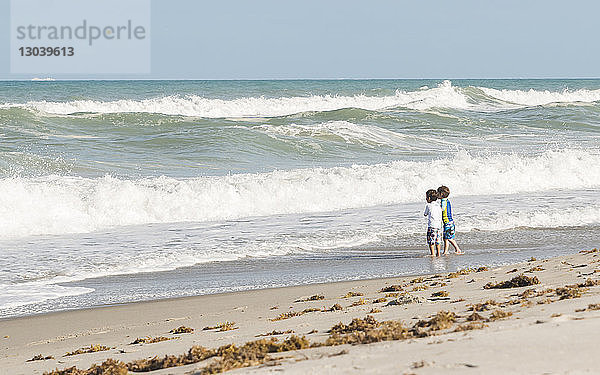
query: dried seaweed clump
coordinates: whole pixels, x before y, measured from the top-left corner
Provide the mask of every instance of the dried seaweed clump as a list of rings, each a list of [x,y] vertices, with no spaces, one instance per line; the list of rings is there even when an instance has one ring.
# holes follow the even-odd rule
[[[600,310],[600,304],[589,304],[587,308],[587,310],[591,311],[594,310]]]
[[[489,267],[483,266],[482,267],[478,267],[475,271],[476,272],[482,272],[490,270],[487,268]]]
[[[405,294],[399,296],[399,297],[388,302],[386,306],[401,305],[403,305],[413,303],[421,303],[423,299],[417,296],[413,296],[407,293]]]
[[[273,336],[277,335],[290,334],[295,332],[292,330],[281,331],[277,330],[273,330],[273,331],[267,333],[256,335],[256,337]]]
[[[343,310],[343,307],[339,304],[336,303],[328,309],[324,309],[321,311],[326,312],[327,312]]]
[[[383,311],[377,308],[372,308],[369,312],[369,314],[379,313]]]
[[[368,316],[364,319],[354,319],[350,325],[339,323],[330,330],[331,334],[324,344],[328,346],[347,344],[365,344],[383,341],[406,339],[412,337],[411,331],[401,325],[399,321],[391,321],[377,322],[372,316]]]
[[[392,286],[385,287],[380,290],[381,293],[395,292],[399,292],[403,290],[403,287],[400,285],[390,285]]]
[[[531,268],[527,271],[525,272],[532,272],[545,271],[543,270],[545,269],[540,266],[536,266]]]
[[[63,370],[56,370],[49,372],[45,372],[44,375],[128,375],[128,370],[127,365],[123,362],[112,359],[108,359],[100,365],[95,364],[87,370],[80,370],[75,367],[71,367]]]
[[[227,321],[223,323],[218,323],[217,325],[204,327],[203,330],[213,330],[218,329],[219,332],[222,332],[234,330],[240,328],[235,326],[236,322],[229,322]]]
[[[441,291],[435,292],[431,294],[431,297],[448,297],[449,295],[449,293],[447,291],[443,290]]]
[[[600,250],[596,249],[598,248],[594,248],[590,250],[581,250],[580,253],[585,254],[589,254],[597,252],[599,252]]]
[[[342,298],[348,298],[360,296],[364,296],[364,294],[360,292],[356,292],[350,291],[346,293]]]
[[[273,321],[276,321],[283,320],[298,316],[303,315],[299,312],[289,311],[291,312],[282,313],[276,317],[269,320]]]
[[[484,287],[484,289],[501,289],[521,287],[533,285],[540,283],[537,277],[530,277],[523,274],[515,277],[508,281],[497,283],[487,283]]]
[[[201,346],[194,346],[189,349],[187,353],[177,356],[171,355],[167,355],[163,357],[155,357],[148,359],[137,360],[127,363],[127,368],[133,372],[147,372],[166,368],[182,366],[200,362],[208,358],[210,358],[216,355],[216,351],[211,349],[207,349]],[[105,374],[111,374],[109,371]]]
[[[179,339],[179,337],[166,337],[162,336],[156,337],[153,338],[148,336],[149,337],[138,338],[131,343],[130,344],[130,345],[141,344],[148,344],[171,340],[175,339]]]
[[[302,299],[300,299],[293,302],[302,302],[315,301],[324,300],[326,296],[322,295],[317,295],[319,294]]]
[[[590,278],[589,278],[583,283],[581,283],[576,286],[579,287],[588,287],[599,286],[600,284],[600,280],[593,280]]]
[[[473,311],[477,311],[481,312],[482,311],[491,310],[493,306],[497,306],[498,304],[496,301],[492,300],[488,300],[484,302],[471,305],[470,304],[469,310]]]
[[[180,326],[180,327],[170,330],[169,333],[174,334],[193,333],[194,331],[194,329],[189,327],[184,326]]]
[[[486,319],[480,315],[476,312],[473,312],[471,315],[467,316],[466,320],[469,321],[481,321]]]
[[[454,331],[455,332],[460,332],[472,330],[481,329],[482,329],[488,326],[487,325],[480,321],[471,321],[470,323],[458,325]]]
[[[425,281],[424,277],[418,277],[416,278],[411,280],[410,283],[411,284],[421,283]]]
[[[387,298],[378,298],[374,300],[373,299],[372,303],[382,303],[387,302]]]
[[[423,291],[429,289],[429,286],[423,284],[421,285],[417,285],[413,287],[412,291],[414,292],[419,291]]]
[[[364,301],[366,300],[362,298],[358,300],[353,302],[353,303],[350,305],[354,307],[355,306],[365,305],[368,302]]]
[[[505,318],[513,315],[512,312],[506,312],[499,309],[495,310],[494,310],[490,316],[489,320],[492,321],[493,321]]]
[[[581,288],[575,287],[571,287],[567,286],[567,287],[556,288],[556,293],[560,300],[567,299],[577,298],[581,297],[582,293]]]
[[[269,360],[268,353],[281,352],[304,349],[309,347],[311,343],[304,337],[292,336],[280,344],[273,338],[269,340],[263,339],[255,341],[249,342],[240,347],[233,345],[233,344],[221,347],[217,351],[217,356],[222,358],[210,364],[199,372],[200,375],[221,373],[229,370],[257,365],[265,362]]]
[[[470,269],[462,269],[455,272],[449,273],[447,276],[447,278],[456,278],[462,275],[466,275],[472,272],[474,270]]]
[[[386,293],[384,297],[387,298],[395,298],[399,296],[401,294],[398,292],[393,292],[389,293]]]
[[[414,327],[423,328],[428,328],[433,331],[441,330],[449,328],[456,322],[456,317],[455,313],[446,311],[439,311],[432,319],[428,320],[421,320],[416,323]]]
[[[39,355],[36,355],[30,359],[25,362],[27,362],[40,361],[54,359],[54,357],[52,356],[45,356],[41,354],[37,354]]]
[[[380,323],[373,317],[368,314],[364,319],[358,318],[354,318],[350,324],[348,325],[340,322],[332,327],[327,333],[350,333],[356,331],[364,331],[372,329],[379,327]]]
[[[72,352],[68,352],[63,356],[70,356],[88,353],[90,353],[110,350],[111,348],[106,346],[100,345],[90,345],[90,347],[87,347],[81,348]]]

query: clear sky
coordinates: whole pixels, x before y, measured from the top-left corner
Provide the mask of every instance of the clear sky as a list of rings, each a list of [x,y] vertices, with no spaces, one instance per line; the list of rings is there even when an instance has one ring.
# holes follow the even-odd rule
[[[58,78],[278,79],[313,78],[551,78],[600,77],[600,48],[598,43],[600,8],[599,1],[512,0],[498,1],[467,0],[395,1],[309,0],[286,1],[278,0],[151,0],[151,74],[127,75],[54,75]],[[0,79],[31,78],[31,75],[11,75],[9,53],[10,0],[0,1],[0,68]]]

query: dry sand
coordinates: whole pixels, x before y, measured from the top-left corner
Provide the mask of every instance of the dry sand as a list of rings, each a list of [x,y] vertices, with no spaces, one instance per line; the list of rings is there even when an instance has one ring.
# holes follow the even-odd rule
[[[151,357],[185,353],[193,345],[215,348],[231,343],[240,344],[257,339],[257,335],[275,331],[293,331],[295,335],[305,336],[312,342],[324,342],[330,335],[326,332],[338,322],[350,323],[353,318],[365,318],[374,308],[382,311],[370,313],[377,321],[396,320],[411,328],[420,320],[427,320],[442,310],[454,312],[458,318],[449,328],[429,332],[426,337],[366,344],[329,346],[272,354],[269,361],[258,366],[233,370],[231,374],[248,373],[335,374],[358,373],[405,374],[532,374],[600,374],[600,360],[596,357],[598,337],[600,333],[600,311],[589,305],[600,304],[600,285],[578,288],[562,296],[555,291],[543,291],[600,279],[600,252],[596,251],[538,261],[533,261],[450,277],[446,274],[425,276],[421,281],[412,277],[356,281],[252,291],[147,302],[41,315],[0,321],[0,374],[42,374],[47,371],[75,366],[83,370],[110,357],[125,362]],[[457,327],[467,325],[466,317],[473,313],[472,306],[492,299],[497,305],[480,306],[479,314],[486,320],[496,309],[513,314],[509,317],[486,322],[483,329],[454,332]],[[506,281],[521,274],[538,277],[540,284],[506,289],[483,289],[485,283]],[[386,296],[379,290],[390,285],[401,285],[410,296],[418,297],[419,301],[400,305],[386,305],[395,298]],[[154,371],[152,374],[192,374],[215,358],[200,363]],[[277,321],[271,320],[282,313],[299,312],[308,308],[328,309],[335,304],[342,305],[343,311],[317,311]],[[68,356],[63,354],[91,345],[103,345],[111,348],[106,351]],[[173,340],[150,344],[131,344],[135,339],[147,336],[178,337]],[[225,322],[235,322],[236,329],[221,332],[202,328]],[[194,333],[172,334],[168,331],[180,326],[193,327]],[[294,302],[314,295],[324,295],[324,300]],[[52,359],[26,362],[38,354]],[[341,298],[349,292],[362,293],[361,297]],[[446,291],[449,296],[433,298],[432,293]],[[536,290],[527,297],[516,296],[530,289]],[[363,298],[366,304],[350,306]],[[290,334],[276,335],[281,341]],[[372,302],[385,297],[386,302]]]

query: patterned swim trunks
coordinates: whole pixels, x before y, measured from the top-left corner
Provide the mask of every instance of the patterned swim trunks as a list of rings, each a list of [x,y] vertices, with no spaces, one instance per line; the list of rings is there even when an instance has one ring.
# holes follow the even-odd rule
[[[448,222],[450,223],[444,224],[443,237],[443,239],[447,240],[450,239],[454,239],[455,237],[455,225],[453,222],[453,221]]]
[[[428,245],[441,244],[442,236],[442,232],[441,228],[434,228],[428,227],[427,234],[427,243]]]

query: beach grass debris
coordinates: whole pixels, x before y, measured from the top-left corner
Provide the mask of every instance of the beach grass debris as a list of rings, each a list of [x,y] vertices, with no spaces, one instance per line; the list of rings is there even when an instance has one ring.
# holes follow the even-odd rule
[[[218,332],[222,332],[234,330],[240,328],[235,326],[236,322],[231,322],[227,321],[225,322],[216,324],[215,326],[208,326],[203,328],[203,330],[218,330]]]
[[[306,298],[296,300],[296,301],[293,302],[304,302],[315,301],[324,300],[326,296],[317,294]]]
[[[344,298],[349,298],[361,296],[364,296],[364,294],[360,292],[356,292],[350,291],[343,296],[341,297]]]
[[[428,320],[421,320],[416,323],[414,327],[427,328],[433,331],[443,330],[451,327],[455,323],[457,318],[455,312],[445,311],[439,311],[434,317]]]
[[[431,294],[431,297],[448,297],[449,295],[448,291],[442,290],[441,291],[435,292]]]
[[[277,317],[270,319],[272,321],[277,321],[289,319],[293,317],[294,317],[302,315],[300,312],[290,311],[291,312],[287,312],[279,314]]]
[[[499,304],[494,300],[487,300],[486,302],[469,305],[469,309],[470,311],[481,312],[483,311],[490,310]]]
[[[398,285],[394,284],[396,285],[391,285],[387,287],[382,288],[380,291],[380,293],[399,292],[403,291],[404,290],[402,286],[400,285]]]
[[[353,302],[350,306],[353,307],[367,304],[366,300],[364,298],[360,298],[359,300]]]
[[[537,272],[546,270],[542,267],[540,266],[536,266],[534,267],[533,267],[526,271],[527,272],[531,273],[532,272]]]
[[[184,326],[180,326],[180,327],[173,329],[168,333],[172,334],[176,334],[193,333],[194,331],[194,329],[189,327]]]
[[[45,372],[44,375],[128,375],[128,367],[124,362],[112,359],[108,359],[99,365],[94,364],[87,370],[78,370],[75,366],[68,368],[62,370],[56,369],[50,372]]]
[[[502,310],[498,309],[495,309],[491,314],[489,318],[490,321],[495,321],[497,320],[506,318],[513,315],[512,312],[506,312]]]
[[[465,320],[470,321],[481,321],[485,320],[485,318],[476,312],[474,312],[465,318],[467,319]]]
[[[343,307],[339,304],[337,303],[333,305],[328,309],[324,309],[320,311],[327,312],[338,311],[343,310]]]
[[[132,372],[147,372],[167,368],[182,366],[200,362],[206,359],[213,357],[217,354],[217,350],[210,349],[200,346],[194,346],[189,349],[187,353],[178,356],[172,355],[166,355],[162,357],[155,356],[155,357],[133,361],[126,364],[127,369]],[[105,374],[113,374],[108,372]],[[98,373],[102,375],[106,373]]]
[[[414,303],[419,303],[423,302],[423,298],[422,298],[405,293],[401,295],[397,298],[390,301],[385,306],[404,305]]]
[[[295,332],[292,330],[281,331],[277,330],[273,330],[273,331],[262,334],[259,334],[254,337],[258,337],[274,336],[278,335],[291,334]]]
[[[46,360],[54,359],[54,357],[52,356],[45,356],[41,354],[38,354],[36,355],[30,359],[25,362],[43,361]]]
[[[107,351],[113,348],[102,345],[91,345],[88,347],[86,347],[78,349],[72,352],[68,352],[63,356],[71,356],[89,353],[104,351]]]
[[[487,327],[487,325],[481,321],[470,321],[469,323],[457,325],[457,326],[453,332],[461,332],[480,329]]]
[[[307,308],[303,310],[302,310],[300,314],[304,314],[314,312],[321,311],[321,309],[315,308]]]
[[[385,298],[381,297],[383,298],[378,298],[372,301],[373,304],[378,303],[383,303],[387,302],[387,298]]]
[[[521,287],[535,285],[540,283],[539,279],[535,276],[531,277],[522,274],[515,277],[510,280],[497,283],[490,282],[485,285],[483,289],[503,289]]]
[[[556,293],[560,300],[568,299],[577,298],[581,297],[583,288],[576,287],[572,287],[566,286],[568,287],[562,287],[556,288]]]
[[[148,337],[138,338],[129,344],[131,345],[142,344],[150,344],[155,343],[172,340],[175,339],[179,339],[179,337],[163,337],[165,336],[154,337],[146,336]]]

